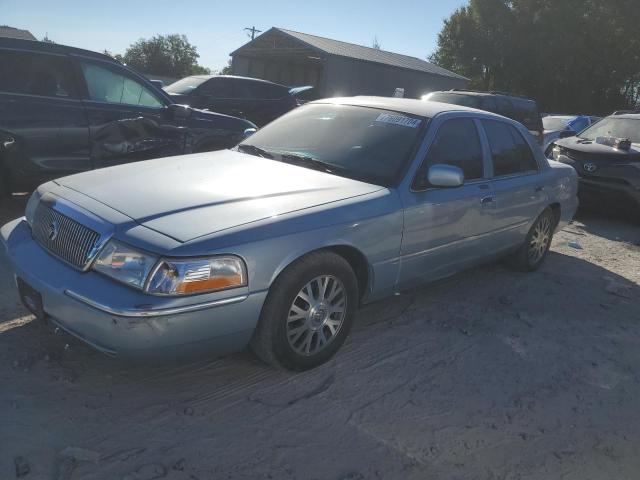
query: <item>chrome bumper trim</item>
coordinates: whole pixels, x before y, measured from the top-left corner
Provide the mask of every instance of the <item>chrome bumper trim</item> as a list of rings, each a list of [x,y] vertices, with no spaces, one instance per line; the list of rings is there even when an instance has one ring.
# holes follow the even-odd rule
[[[193,312],[242,302],[249,297],[245,295],[203,303],[178,307],[159,309],[142,310],[128,309],[117,309],[101,304],[70,290],[65,290],[66,295],[93,308],[109,314],[121,317],[138,318],[144,318],[175,315],[185,313]]]

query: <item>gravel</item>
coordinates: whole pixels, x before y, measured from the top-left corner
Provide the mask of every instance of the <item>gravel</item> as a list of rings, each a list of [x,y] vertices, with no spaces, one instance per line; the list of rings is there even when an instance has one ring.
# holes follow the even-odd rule
[[[187,363],[160,365],[133,365],[112,359],[35,321],[20,304],[5,265],[0,270],[0,479],[14,479],[19,468],[27,480],[58,478],[107,479],[438,479],[633,479],[640,470],[640,293],[640,227],[631,223],[583,215],[555,238],[548,260],[539,271],[528,274],[515,272],[501,264],[488,265],[366,307],[360,312],[352,335],[333,361],[308,373],[292,374],[268,369],[246,351],[223,359],[201,359]],[[18,214],[25,203],[17,200],[0,209],[2,222]]]

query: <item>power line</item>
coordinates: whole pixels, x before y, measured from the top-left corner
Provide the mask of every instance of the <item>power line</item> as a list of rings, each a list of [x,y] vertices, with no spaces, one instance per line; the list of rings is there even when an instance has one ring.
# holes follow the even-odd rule
[[[248,27],[243,30],[250,32],[251,40],[254,40],[256,33],[262,33],[262,31],[257,29],[255,26],[251,26],[253,27]]]

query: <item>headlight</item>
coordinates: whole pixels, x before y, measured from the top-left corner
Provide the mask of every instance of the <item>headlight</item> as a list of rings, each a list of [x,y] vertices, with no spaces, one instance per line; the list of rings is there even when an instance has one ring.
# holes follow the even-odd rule
[[[143,289],[150,272],[158,260],[158,258],[148,254],[135,250],[127,245],[111,239],[102,250],[98,256],[93,266],[93,269],[116,280],[137,288]]]
[[[215,291],[244,286],[248,283],[244,262],[240,258],[233,256],[218,256],[205,259],[162,260],[154,271],[148,284],[146,292],[157,295],[185,295]]]
[[[40,201],[41,196],[37,189],[31,195],[26,206],[25,213],[26,220],[30,227],[32,226],[36,209]]]

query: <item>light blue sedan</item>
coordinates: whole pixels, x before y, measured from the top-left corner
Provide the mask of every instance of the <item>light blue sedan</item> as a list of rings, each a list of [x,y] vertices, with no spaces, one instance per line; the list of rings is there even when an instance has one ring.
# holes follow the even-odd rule
[[[407,99],[358,97],[317,101],[296,109],[259,131],[232,150],[153,160],[78,174],[41,185],[28,202],[25,216],[1,227],[2,242],[23,302],[33,313],[108,354],[129,357],[159,355],[165,358],[184,353],[226,354],[250,346],[259,357],[272,365],[299,370],[311,368],[329,360],[345,341],[359,306],[399,291],[507,255],[519,269],[534,270],[543,262],[554,232],[570,221],[577,207],[577,177],[573,168],[546,159],[522,125],[501,116],[453,105]]]

